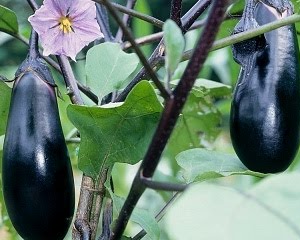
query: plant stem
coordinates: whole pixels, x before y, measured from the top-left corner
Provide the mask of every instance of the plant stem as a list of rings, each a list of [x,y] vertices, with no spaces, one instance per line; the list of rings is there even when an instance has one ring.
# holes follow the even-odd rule
[[[35,59],[40,56],[38,49],[38,36],[36,32],[32,29],[32,30],[29,43],[29,56],[31,59]]]
[[[36,0],[27,0],[28,3],[33,11],[36,11],[39,7],[39,5],[34,1]]]
[[[152,34],[139,38],[138,38],[135,40],[138,45],[141,46],[161,40],[163,36],[163,32],[159,32]],[[191,30],[199,28],[203,26],[205,22],[204,20],[198,20],[191,26],[189,30]],[[121,49],[126,50],[132,47],[130,43],[130,42],[127,41],[122,44],[123,48]]]
[[[103,33],[105,42],[113,42],[114,40],[114,38],[110,30],[109,20],[108,17],[106,8],[102,5],[97,3],[96,4],[97,20],[100,27],[101,32]]]
[[[195,50],[181,79],[174,91],[174,96],[167,100],[161,119],[152,139],[151,143],[132,184],[131,189],[116,222],[111,240],[120,239],[124,231],[132,212],[146,187],[140,182],[140,174],[143,173],[143,176],[151,179],[158,164],[162,153],[174,127],[188,95],[207,56],[215,38],[230,0],[216,0],[209,15],[208,20],[204,28],[201,36],[196,46]]]
[[[150,77],[157,87],[161,93],[161,94],[166,100],[169,96],[169,92],[165,89],[163,85],[157,77],[151,66],[149,64],[146,58],[139,47],[136,43],[131,33],[123,23],[119,16],[117,14],[112,4],[107,0],[102,0],[103,3],[121,28],[122,28],[124,34],[128,40],[129,40],[133,47],[140,60]]]
[[[151,189],[158,190],[169,191],[176,192],[180,192],[184,191],[187,187],[189,185],[185,184],[172,183],[166,182],[162,182],[154,181],[150,178],[148,178],[144,177],[142,172],[141,171],[140,178],[140,182],[145,186]]]
[[[111,2],[110,4],[116,9],[121,12],[129,15],[140,19],[144,21],[148,22],[159,28],[162,28],[163,25],[163,21],[157,19],[151,16],[144,14],[141,13],[133,10],[129,8],[123,6],[119,4]],[[91,0],[93,1],[100,4],[105,4],[103,3],[107,0]]]
[[[181,18],[183,25],[182,29],[189,29],[197,18],[205,11],[210,4],[211,0],[200,0]],[[124,101],[125,98],[135,85],[143,79],[148,79],[147,74],[146,68],[142,68],[133,79],[119,95],[116,100],[117,101]],[[152,68],[156,70],[156,66],[160,63],[161,59],[161,55],[162,56],[164,52],[164,48],[163,41],[161,40],[152,54],[149,59],[149,63]]]
[[[80,236],[86,235],[87,233],[82,233],[81,229],[78,229],[78,226],[83,226],[83,230],[88,231],[89,230],[88,235],[91,236],[91,229],[89,221],[90,217],[90,214],[92,206],[94,194],[94,183],[93,179],[83,174],[81,184],[79,201],[78,203],[77,210],[72,233],[72,239],[75,240],[80,240],[83,238]]]
[[[182,19],[183,25],[183,32],[185,32],[189,30],[189,29],[197,19],[210,5],[212,1],[210,0],[198,0],[198,2],[184,15]]]
[[[172,0],[171,6],[170,17],[173,21],[175,21],[177,25],[181,28],[182,28],[181,16],[182,6],[182,0]]]
[[[86,221],[79,219],[81,220],[76,220],[74,224],[74,225],[78,232],[79,232],[80,236],[79,236],[75,238],[73,236],[73,239],[88,240],[92,239],[91,238],[91,230],[89,225]]]
[[[68,94],[70,98],[72,103],[82,105],[84,105],[83,101],[80,94],[78,87],[76,83],[76,80],[70,64],[66,56],[57,56],[57,59],[59,64],[61,68],[62,74],[66,84],[68,92]]]
[[[123,31],[121,27],[119,27],[119,28],[116,35],[115,40],[116,38],[116,42],[122,42],[123,36]],[[134,8],[136,4],[137,0],[127,0],[126,8],[130,9],[134,9]],[[123,21],[124,25],[128,27],[130,23],[131,16],[127,14],[124,14],[123,19]]]
[[[90,223],[92,231],[92,238],[90,239],[95,239],[99,221],[101,211],[105,194],[105,190],[106,190],[104,185],[107,178],[108,169],[104,169],[99,175],[100,175],[99,179],[96,184],[97,184],[97,191],[95,197],[94,195],[93,208],[91,212]]]
[[[107,240],[110,238],[111,234],[111,228],[110,226],[112,222],[113,218],[113,203],[111,198],[107,198],[103,212],[102,230],[102,234],[100,236],[98,240]]]

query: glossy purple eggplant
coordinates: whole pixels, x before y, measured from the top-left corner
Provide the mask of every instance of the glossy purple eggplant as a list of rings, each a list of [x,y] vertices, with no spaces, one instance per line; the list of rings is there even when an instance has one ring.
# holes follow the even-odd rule
[[[66,234],[72,221],[74,209],[74,185],[71,165],[61,126],[55,91],[55,84],[47,67],[38,56],[29,56],[24,62],[16,74],[16,79],[13,87],[7,126],[3,150],[3,163],[2,168],[3,190],[6,207],[13,225],[22,238],[28,240],[62,240]]]
[[[297,152],[299,144],[300,118],[300,86],[299,51],[296,33],[294,25],[288,25],[272,31],[261,36],[233,45],[233,54],[235,59],[241,66],[241,70],[234,94],[231,110],[230,129],[231,137],[234,148],[241,161],[251,170],[266,173],[273,173],[283,171],[290,165]],[[260,1],[252,0],[247,2],[242,18],[235,28],[234,33],[240,32],[260,26],[293,14],[293,9],[289,1],[281,0],[264,0]]]

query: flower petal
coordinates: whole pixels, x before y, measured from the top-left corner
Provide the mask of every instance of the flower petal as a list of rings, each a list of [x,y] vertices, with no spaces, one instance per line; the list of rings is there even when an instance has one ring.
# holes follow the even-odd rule
[[[49,14],[49,9],[45,6],[44,5],[36,11],[35,14],[29,17],[28,20],[31,24],[33,28],[39,35],[42,34],[43,34],[51,28],[59,23],[58,21],[59,17],[58,13],[56,12]]]
[[[56,54],[58,55],[62,53],[62,46],[64,37],[63,36],[63,32],[56,29],[50,29],[47,33],[41,37],[41,44],[43,48],[43,55],[47,56],[51,54]]]
[[[103,37],[96,19],[96,7],[95,3],[89,0],[45,0],[43,6],[37,10],[35,14],[28,18],[35,31],[39,34],[42,46],[44,47],[43,54],[47,56],[51,54],[70,56],[74,61],[78,52],[92,41],[98,38]],[[69,17],[70,23],[60,22],[63,17],[67,22]],[[70,26],[66,25],[62,28],[59,24],[70,24]],[[69,30],[71,26],[72,31]]]
[[[77,1],[79,0],[46,0],[48,1],[52,1],[53,3],[60,12],[60,16],[65,16],[67,15],[69,10],[70,10],[72,5]]]
[[[78,22],[74,23],[73,27],[76,34],[79,36],[81,40],[87,43],[88,43],[95,40],[95,39],[103,37],[103,35],[98,24],[90,21],[85,20],[84,22],[83,19],[80,23],[79,25]]]
[[[59,2],[61,1],[49,0],[44,0],[42,7],[40,9],[43,7],[44,7],[49,11],[53,14],[52,15],[56,16],[58,18],[60,17],[62,13],[61,8]],[[39,9],[36,12],[36,14],[39,10]],[[50,15],[48,14],[50,13],[46,14],[46,15]]]
[[[67,36],[65,36],[63,43],[63,54],[70,57],[72,60],[76,61],[76,56],[77,54],[85,45],[76,34],[72,33],[73,34],[67,34]]]
[[[95,19],[96,17],[96,6],[94,2],[89,0],[85,1],[77,1],[77,2],[76,6],[74,3],[73,7],[74,6],[70,11],[70,17],[71,17],[73,22],[79,21],[82,19]]]

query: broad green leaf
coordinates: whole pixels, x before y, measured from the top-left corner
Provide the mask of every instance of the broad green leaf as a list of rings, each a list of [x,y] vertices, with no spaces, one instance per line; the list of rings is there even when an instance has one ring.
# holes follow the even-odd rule
[[[166,68],[170,77],[173,75],[181,60],[183,52],[185,48],[185,40],[184,38],[181,30],[175,22],[169,19],[164,23],[163,30],[164,42],[166,50]]]
[[[133,210],[132,216],[131,214],[130,220],[136,223],[142,227],[147,233],[147,239],[154,240],[158,240],[160,235],[160,230],[158,224],[158,223],[155,219],[154,215],[151,214],[148,210],[137,207]],[[105,185],[113,201],[113,205],[116,212],[118,216],[125,201],[125,199],[121,197],[114,194],[111,189],[108,185],[108,180],[105,184]]]
[[[87,54],[86,59],[86,66],[87,84],[92,90],[99,98],[100,100],[106,95],[114,90],[118,90],[125,87],[127,83],[127,79],[131,73],[135,70],[139,62],[138,58],[135,53],[130,54],[123,52],[119,44],[115,43],[102,43],[90,49]]]
[[[14,34],[18,33],[18,26],[17,17],[15,13],[11,10],[1,5],[0,6],[0,31],[5,32],[9,34]]]
[[[241,175],[250,175],[260,177],[268,176],[265,174],[259,173],[248,170],[238,158],[236,155],[207,150],[202,148],[195,148],[180,153],[176,156],[176,160],[180,167],[183,169],[182,174],[183,179],[188,183],[196,181],[202,181],[215,178],[223,177],[240,174]]]
[[[221,186],[205,183],[199,183],[192,186],[175,202],[170,210],[165,217],[166,228],[169,235],[172,240],[198,239],[205,240],[227,239],[234,240],[267,240],[265,239],[280,240],[284,239],[295,240],[300,238],[300,189],[298,186],[300,179],[300,173],[290,173],[271,176],[263,180],[251,189],[247,191],[243,191]]]
[[[2,81],[0,81],[0,100],[1,98],[0,105],[0,120],[1,118],[0,125],[0,136],[4,134],[6,130],[7,119],[8,115],[10,102],[11,92],[11,88],[10,88]]]
[[[209,147],[210,145],[220,132],[221,115],[217,108],[213,104],[211,99],[202,97],[198,97],[193,93],[191,93],[178,120],[174,130],[168,143],[165,152],[166,156],[171,159],[173,163],[176,155],[181,152],[188,149],[200,147]]]
[[[67,108],[68,117],[74,125],[80,131],[81,137],[81,141],[79,153],[79,168],[86,174],[95,178],[104,168],[112,166],[116,162],[120,162],[134,164],[142,159],[149,144],[160,117],[160,112],[162,111],[162,107],[158,99],[152,86],[146,81],[142,81],[132,90],[123,104],[99,107],[94,107],[71,105]]]

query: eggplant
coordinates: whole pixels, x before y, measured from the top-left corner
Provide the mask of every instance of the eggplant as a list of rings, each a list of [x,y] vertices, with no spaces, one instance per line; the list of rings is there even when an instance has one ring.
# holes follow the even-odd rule
[[[283,171],[287,169],[293,160],[297,152],[299,144],[300,116],[300,90],[299,67],[299,52],[296,31],[294,25],[288,25],[243,42],[233,45],[232,49],[235,61],[241,65],[241,70],[235,90],[231,107],[230,120],[230,132],[233,146],[238,156],[245,166],[254,171],[265,173],[274,173]],[[293,8],[290,2],[285,0],[251,0],[246,2],[246,7],[240,21],[234,29],[234,34],[240,32],[255,28],[260,26],[293,14]]]
[[[31,53],[17,71],[12,93],[6,132],[3,149],[2,177],[4,198],[8,214],[15,228],[22,238],[30,240],[58,240],[63,239],[67,232],[71,223],[74,211],[74,185],[72,169],[60,121],[55,91],[55,83],[46,65],[37,54]]]

